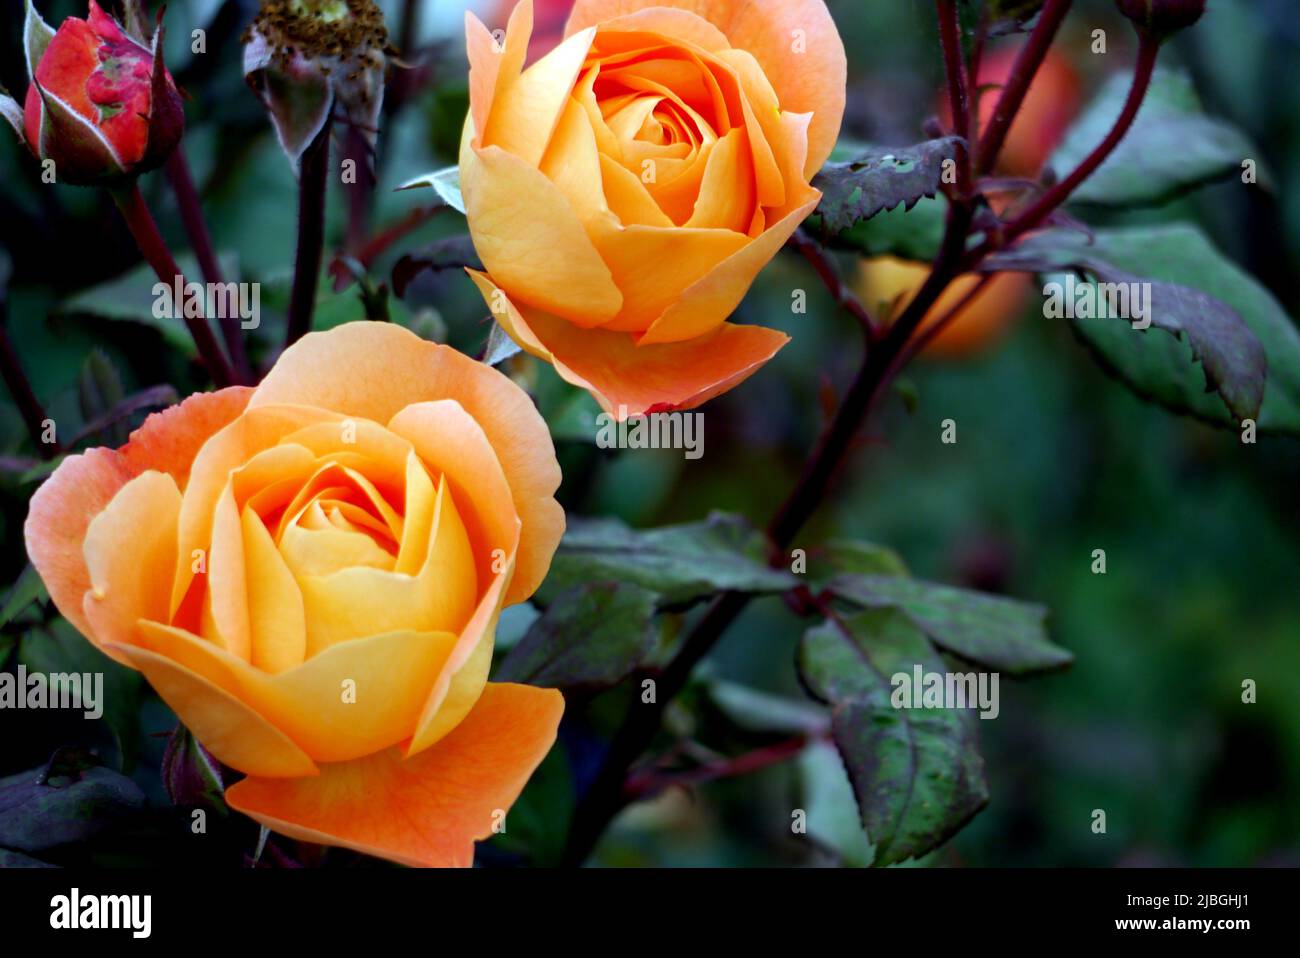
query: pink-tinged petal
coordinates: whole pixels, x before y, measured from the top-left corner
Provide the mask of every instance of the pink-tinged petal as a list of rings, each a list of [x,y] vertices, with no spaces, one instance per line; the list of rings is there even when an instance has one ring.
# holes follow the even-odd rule
[[[24,529],[27,552],[59,612],[83,634],[93,641],[92,630],[83,610],[83,599],[91,587],[90,573],[86,566],[83,548],[87,527],[133,476],[122,459],[114,450],[98,448],[66,458],[32,496]]]
[[[91,628],[87,637],[100,648],[113,643],[130,644],[138,619],[159,619],[167,614],[169,595],[168,583],[174,566],[177,525],[181,498],[174,479],[165,473],[150,470],[128,481],[87,527],[83,548],[91,587],[84,595],[83,610]]]
[[[488,303],[503,303],[506,309],[495,316],[522,348],[553,364],[558,374],[568,382],[591,392],[603,409],[619,419],[647,412],[692,408],[736,386],[772,357],[790,338],[781,332],[762,327],[724,323],[703,336],[681,342],[636,346],[632,334],[580,329],[560,318],[526,307],[521,310],[499,291],[485,273],[468,271]]]
[[[181,487],[186,484],[189,467],[198,449],[212,434],[240,414],[252,391],[239,386],[211,393],[194,394],[179,405],[149,416],[121,450],[98,448],[68,457],[33,495],[24,529],[28,553],[60,613],[90,639],[92,631],[83,611],[83,598],[92,585],[83,552],[86,529],[124,484],[149,468],[169,473]]]
[[[414,866],[471,866],[474,841],[488,837],[553,744],[564,704],[559,692],[509,684],[489,684],[466,719],[434,746],[406,759],[398,748],[346,763],[322,766],[319,778],[290,780],[249,777],[231,787],[226,794],[229,805],[274,830],[296,839],[345,847]]]

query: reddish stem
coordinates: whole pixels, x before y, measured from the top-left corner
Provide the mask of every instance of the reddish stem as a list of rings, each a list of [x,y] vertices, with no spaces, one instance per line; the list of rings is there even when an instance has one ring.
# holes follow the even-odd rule
[[[1129,92],[1120,115],[1103,141],[1066,177],[1041,194],[1034,203],[1003,228],[1002,237],[1004,243],[1009,243],[1040,224],[1071,195],[1073,191],[1107,159],[1130,129],[1139,111],[1150,85],[1160,44],[1158,40],[1144,33],[1140,38],[1137,60]]]
[[[285,349],[310,331],[323,255],[326,183],[327,179],[331,122],[328,118],[316,138],[303,153],[300,161],[299,180],[298,233],[294,276],[291,290],[285,344]]]
[[[992,116],[976,151],[975,170],[982,175],[991,169],[1001,149],[1012,122],[1019,110],[1031,82],[1045,58],[1059,28],[1070,8],[1072,0],[1046,0],[1038,21],[1029,38],[1019,52]]]
[[[222,273],[202,211],[201,205],[188,163],[182,150],[177,148],[166,162],[165,172],[176,197],[182,221],[205,281],[211,284],[223,284]],[[217,316],[224,342],[239,382],[245,384],[252,383],[251,369],[246,353],[238,316]]]
[[[825,249],[800,228],[795,231],[788,242],[805,257],[838,306],[855,317],[861,326],[869,342],[876,338],[879,330],[869,312],[844,282]]]
[[[110,190],[142,254],[161,282],[171,289],[179,276],[182,290],[188,285],[161,235],[140,191],[137,181],[131,180],[130,185]],[[181,315],[196,345],[200,357],[215,384],[219,387],[231,385],[236,381],[236,377],[205,317],[188,316],[181,302],[173,306]]]
[[[660,772],[649,770],[629,778],[626,785],[626,796],[629,800],[644,799],[673,786],[688,786],[751,773],[787,760],[800,753],[810,740],[810,736],[801,734],[774,744],[694,768],[675,772]]]
[[[967,85],[967,72],[963,60],[960,36],[960,24],[956,0],[935,0],[948,85],[948,97],[956,135],[963,141],[958,151],[957,193],[964,198],[969,194],[971,178],[971,158],[970,154],[971,122],[970,100]]]

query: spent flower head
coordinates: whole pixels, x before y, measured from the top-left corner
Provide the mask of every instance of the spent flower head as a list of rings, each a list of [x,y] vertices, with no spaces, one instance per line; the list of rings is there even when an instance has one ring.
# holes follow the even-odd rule
[[[382,105],[387,57],[392,53],[382,12],[372,0],[265,0],[244,35],[244,71],[246,79],[267,108],[281,144],[296,171],[304,151],[320,133],[338,105],[343,120],[361,130],[370,146],[374,145]]]

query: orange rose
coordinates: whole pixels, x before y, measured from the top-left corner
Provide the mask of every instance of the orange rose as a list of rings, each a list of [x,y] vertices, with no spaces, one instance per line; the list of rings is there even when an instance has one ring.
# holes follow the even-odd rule
[[[551,746],[564,703],[557,691],[486,682],[499,610],[530,596],[545,574],[565,523],[553,495],[561,476],[546,426],[525,394],[501,374],[454,351],[384,323],[355,323],[305,337],[285,352],[261,386],[200,394],[148,419],[121,450],[95,449],[68,458],[34,495],[25,528],[28,552],[60,612],[103,652],[141,672],[199,740],[224,763],[248,775],[225,793],[230,806],[291,837],[348,847],[414,865],[469,865],[475,839],[486,837]]]
[[[834,146],[844,108],[846,67],[843,45],[822,0],[577,0],[562,44],[524,70],[532,19],[531,1],[516,5],[503,39],[495,38],[474,16],[466,14],[471,108],[461,143],[460,177],[470,231],[487,272],[470,272],[497,319],[522,348],[552,364],[563,378],[593,393],[604,408],[618,416],[697,405],[744,380],[789,340],[780,331],[725,322],[761,269],[821,198],[808,182]]]

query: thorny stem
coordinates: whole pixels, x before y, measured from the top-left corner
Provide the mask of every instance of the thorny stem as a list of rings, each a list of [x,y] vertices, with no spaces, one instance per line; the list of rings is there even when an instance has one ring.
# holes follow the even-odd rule
[[[396,242],[434,218],[449,207],[441,203],[428,206],[414,208],[398,221],[378,231],[354,248],[346,252],[364,267],[369,267]],[[331,271],[337,275],[350,275],[339,257],[331,266]]]
[[[971,217],[969,207],[953,204],[944,240],[929,277],[899,318],[867,352],[864,363],[791,494],[775,516],[768,530],[775,558],[780,556],[823,498],[829,482],[871,406],[894,373],[894,358],[957,271]],[[685,686],[693,669],[745,607],[750,596],[729,591],[716,598],[657,679],[655,702],[635,706],[611,741],[601,767],[576,808],[563,861],[576,866],[587,857],[607,825],[628,800],[623,786],[627,768],[646,750],[658,730],[664,708]],[[840,300],[839,286],[829,290]]]
[[[625,792],[630,799],[645,799],[673,786],[689,786],[750,773],[787,760],[796,755],[816,736],[801,734],[742,754],[681,771],[668,771],[650,770],[629,778]]]
[[[142,254],[161,282],[171,289],[179,276],[183,290],[187,285],[181,272],[160,233],[139,189],[138,182],[132,179],[130,185],[110,190]],[[201,359],[217,387],[232,385],[237,378],[204,316],[190,316],[178,302],[174,307],[181,315],[196,345]]]
[[[1027,209],[1021,213],[1003,229],[1003,243],[1009,243],[1040,224],[1071,195],[1074,190],[1097,169],[1114,150],[1130,129],[1144,100],[1150,85],[1159,48],[1159,41],[1145,33],[1141,35],[1133,79],[1121,114],[1106,137],[1079,165],[1074,171],[1047,190]]]
[[[971,149],[971,112],[966,67],[963,58],[960,36],[960,24],[956,0],[935,0],[948,85],[948,96],[955,134],[963,141],[958,149],[957,193],[964,198],[969,194],[972,168]]]
[[[1036,25],[1018,55],[976,152],[975,168],[978,175],[990,171],[1000,151],[1013,120],[1018,113],[1030,84],[1046,56],[1058,30],[1070,8],[1072,0],[1046,0]]]
[[[868,347],[863,363],[798,481],[768,527],[773,564],[783,563],[793,538],[817,508],[860,427],[892,379],[928,339],[929,331],[913,345],[914,334],[931,308],[956,276],[975,267],[991,248],[988,243],[969,253],[965,250],[979,198],[959,195],[950,204],[944,237],[927,279],[894,323]],[[654,702],[635,705],[611,740],[602,764],[575,810],[562,863],[577,866],[585,860],[614,816],[630,801],[627,771],[652,743],[667,705],[685,686],[692,671],[746,606],[750,597],[733,591],[718,594],[658,677]],[[1116,127],[1073,175],[1062,181],[1066,188],[1048,190],[1051,206],[1041,201],[1031,210],[1040,221],[1101,163],[1126,132],[1148,86],[1155,53],[1144,38],[1130,100]],[[1030,41],[1013,70],[1014,92],[1009,82],[1002,99],[1018,110],[1024,94],[1069,6],[1071,0],[1048,0]],[[799,234],[791,243],[807,257],[838,303],[853,312],[851,294],[846,294],[834,270],[818,267],[824,257],[808,254],[808,236]],[[991,166],[1015,111],[999,121],[1001,133],[989,132],[997,147],[983,160]],[[936,322],[938,327],[948,323],[983,288],[982,284]],[[1033,221],[1022,215],[1022,233]]]
[[[165,171],[176,198],[184,227],[205,281],[211,284],[223,284],[222,271],[212,243],[189,166],[182,150],[177,148],[166,161]],[[251,370],[245,349],[239,319],[233,315],[221,315],[217,320],[239,384],[248,384],[252,382]]]
[[[869,342],[877,338],[878,329],[869,312],[843,281],[825,249],[800,228],[795,230],[788,243],[801,253],[812,267],[839,307],[856,318]]]
[[[905,367],[914,357],[918,355],[974,301],[986,288],[993,279],[994,274],[985,274],[960,300],[941,316],[930,323],[910,340],[900,355],[898,364],[900,368]]]
[[[356,163],[356,180],[346,188],[348,217],[345,247],[351,252],[364,244],[368,236],[372,202],[375,185],[372,151],[364,133],[356,126],[350,124],[343,135],[343,152]]]
[[[326,186],[328,167],[331,120],[327,119],[317,137],[303,153],[300,161],[299,182],[298,231],[294,274],[289,303],[287,329],[284,345],[286,349],[310,330],[323,254]]]

